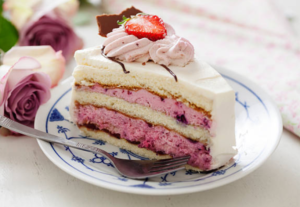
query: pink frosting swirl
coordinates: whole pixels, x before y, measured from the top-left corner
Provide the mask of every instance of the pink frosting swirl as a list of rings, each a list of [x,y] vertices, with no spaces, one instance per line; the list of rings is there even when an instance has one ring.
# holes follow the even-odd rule
[[[104,41],[103,45],[105,46],[104,53],[109,57],[114,57],[119,60],[123,61],[132,62],[146,62],[152,60],[158,64],[181,66],[185,66],[188,62],[192,60],[194,56],[194,48],[192,44],[187,40],[176,35],[174,29],[169,25],[165,23],[168,35],[163,39],[155,41],[152,41],[146,38],[139,39],[133,35],[130,35],[126,33],[124,28],[122,27],[115,29],[107,35],[107,39]]]
[[[153,44],[154,43],[150,40],[146,38],[139,39],[133,35],[130,35],[125,32],[124,28],[120,27],[122,28],[115,29],[110,33],[107,35],[107,39],[106,40],[103,44],[105,46],[104,53],[109,57],[114,57],[119,60],[130,62],[136,61],[139,62],[146,62],[150,59],[149,50]]]
[[[168,65],[185,66],[188,62],[192,60],[194,56],[194,49],[192,45],[189,41],[174,34],[175,35],[167,36],[166,38],[156,41],[150,49],[149,51],[151,59],[156,63],[161,64]]]

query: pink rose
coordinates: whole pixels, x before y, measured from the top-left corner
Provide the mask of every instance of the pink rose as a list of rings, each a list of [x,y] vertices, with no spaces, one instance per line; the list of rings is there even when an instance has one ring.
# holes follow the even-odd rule
[[[3,6],[4,10],[9,11],[10,17],[11,22],[15,25],[18,30],[22,29],[24,25],[32,19],[35,20],[39,18],[50,11],[54,11],[59,14],[63,16],[67,21],[76,14],[79,6],[79,0],[5,0]]]
[[[0,114],[20,123],[28,126],[33,127],[36,113],[40,105],[47,102],[50,98],[50,93],[51,79],[46,73],[33,71],[36,69],[39,69],[41,66],[39,62],[33,58],[27,57],[22,57],[10,68],[4,65],[0,67],[0,75],[3,75],[0,81]]]
[[[13,66],[20,58],[25,56],[27,57],[31,57],[38,61],[40,65],[40,67],[36,69],[33,70],[35,71],[44,72],[50,76],[52,85],[50,86],[52,87],[56,86],[63,75],[65,70],[65,60],[63,56],[61,51],[56,52],[49,46],[24,46],[22,47],[14,47],[8,51],[5,55],[3,59],[3,64],[9,66]]]
[[[33,14],[34,12],[33,8],[37,7],[40,3],[41,0],[28,0],[24,1],[20,0],[6,0],[3,5],[3,9],[10,12],[10,19],[11,21],[15,26],[18,30],[26,23]]]
[[[22,29],[20,33],[20,37],[19,44],[22,46],[31,46],[46,45],[50,45],[56,51],[62,50],[63,55],[68,61],[72,57],[75,51],[82,48],[83,44],[82,39],[78,37],[68,23],[64,19],[52,14],[52,15],[48,14],[43,16],[36,21],[29,24]]]
[[[4,6],[5,10],[9,11],[12,23],[16,26],[20,34],[19,45],[24,46],[31,46],[50,45],[56,51],[62,51],[63,56],[65,57],[67,61],[72,57],[75,51],[83,47],[83,41],[74,32],[71,25],[71,17],[76,14],[79,4],[78,0],[28,0],[24,1],[16,0],[6,0]]]

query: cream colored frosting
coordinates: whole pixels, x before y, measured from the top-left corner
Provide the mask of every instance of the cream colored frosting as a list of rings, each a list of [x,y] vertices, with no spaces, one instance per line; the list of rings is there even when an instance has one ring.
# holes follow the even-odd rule
[[[129,62],[147,62],[148,60],[152,60],[158,64],[182,66],[184,66],[193,59],[194,55],[194,49],[192,44],[187,40],[176,35],[174,30],[169,24],[165,24],[167,31],[167,36],[163,39],[155,41],[152,41],[146,38],[142,38],[140,39],[133,35],[126,34],[124,27],[117,28],[107,35],[107,39],[104,41],[103,45],[105,46],[104,53],[109,57],[114,57],[119,60]]]

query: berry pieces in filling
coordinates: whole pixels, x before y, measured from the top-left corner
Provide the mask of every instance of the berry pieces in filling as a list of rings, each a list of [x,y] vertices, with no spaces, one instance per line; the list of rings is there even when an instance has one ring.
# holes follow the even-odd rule
[[[188,125],[192,125],[204,128],[204,129],[209,130],[211,126],[212,121],[210,120],[210,116],[207,112],[194,109],[189,107],[182,103],[170,98],[163,98],[144,89],[132,90],[121,88],[106,88],[97,83],[96,82],[93,86],[89,86],[77,85],[75,90],[80,91],[100,93],[105,95],[122,99],[130,103],[134,103],[139,104],[146,107],[150,107],[152,109],[163,113],[174,118],[181,124]]]
[[[122,138],[131,143],[138,144],[138,147],[147,149],[155,152],[158,154],[166,154],[174,157],[178,157],[186,155],[190,155],[191,157],[188,162],[189,165],[205,170],[210,170],[211,160],[210,152],[203,143],[193,141],[161,126],[152,125],[142,120],[129,117],[116,111],[106,109],[102,107],[100,108],[90,105],[81,105],[77,103],[75,107],[75,117],[79,126],[80,127],[84,126],[92,130],[101,130],[109,133],[117,138]]]

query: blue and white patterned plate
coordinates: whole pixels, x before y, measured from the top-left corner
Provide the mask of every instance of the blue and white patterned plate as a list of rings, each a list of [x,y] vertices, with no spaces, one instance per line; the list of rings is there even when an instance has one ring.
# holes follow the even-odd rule
[[[206,190],[218,187],[227,184],[245,176],[259,167],[271,154],[275,149],[279,142],[282,131],[282,123],[280,115],[275,105],[267,95],[258,86],[241,76],[229,70],[218,68],[218,70],[229,83],[236,92],[236,134],[238,153],[232,162],[217,171],[207,174],[201,174],[183,170],[167,174],[154,178],[142,180],[136,180],[128,179],[117,174],[112,164],[106,159],[100,155],[90,153],[38,140],[38,142],[41,148],[48,158],[61,169],[79,179],[95,185],[113,190],[137,194],[160,195],[182,194]],[[102,148],[114,156],[122,158],[133,159],[146,159],[131,152],[110,145],[102,141],[86,137],[80,135],[79,131],[69,118],[69,105],[71,98],[71,86],[72,78],[70,78],[52,90],[52,97],[50,101],[42,106],[38,111],[35,124],[35,128],[43,131],[73,140]]]

